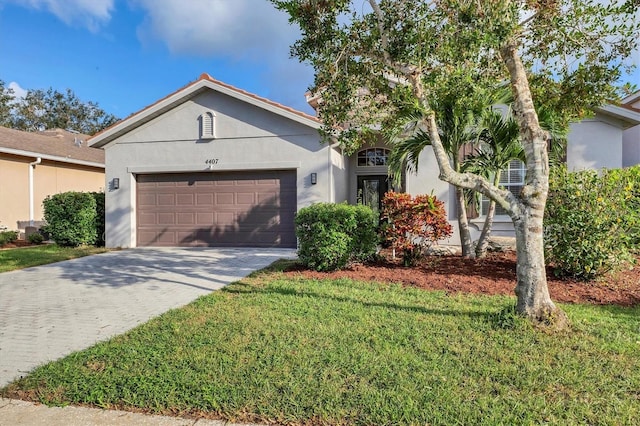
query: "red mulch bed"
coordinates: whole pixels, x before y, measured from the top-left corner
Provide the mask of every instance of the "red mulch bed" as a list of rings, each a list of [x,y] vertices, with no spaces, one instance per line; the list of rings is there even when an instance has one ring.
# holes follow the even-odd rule
[[[415,267],[404,267],[399,260],[392,260],[388,257],[374,264],[357,264],[347,269],[329,273],[324,273],[296,268],[285,274],[310,278],[350,278],[360,280],[387,282],[399,282],[404,285],[430,290],[442,290],[452,293],[462,293],[514,295],[516,263],[515,252],[503,253],[491,253],[484,259],[464,259],[459,256],[428,256]],[[632,269],[620,271],[597,281],[589,282],[557,279],[549,269],[547,275],[549,290],[553,301],[568,303],[585,303],[601,305],[613,304],[623,306],[632,306],[640,304],[640,265]]]

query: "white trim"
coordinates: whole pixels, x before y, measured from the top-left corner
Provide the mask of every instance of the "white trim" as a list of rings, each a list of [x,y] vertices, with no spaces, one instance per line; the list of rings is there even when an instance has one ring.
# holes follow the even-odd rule
[[[594,112],[610,116],[622,121],[627,124],[627,128],[635,126],[640,124],[640,113],[624,108],[611,104],[600,107],[594,109]]]
[[[301,168],[301,162],[270,162],[266,163],[234,163],[211,166],[202,164],[179,166],[137,166],[127,167],[127,172],[134,174],[167,173],[205,172],[230,171],[265,170],[296,169]]]
[[[45,160],[47,160],[68,163],[100,168],[104,169],[105,165],[102,163],[98,163],[82,160],[75,159],[67,157],[62,157],[51,155],[43,154],[27,151],[8,148],[0,147],[0,152],[14,155],[30,157],[39,157]]]
[[[630,105],[640,100],[640,91],[638,91],[622,99],[621,104],[628,105]]]

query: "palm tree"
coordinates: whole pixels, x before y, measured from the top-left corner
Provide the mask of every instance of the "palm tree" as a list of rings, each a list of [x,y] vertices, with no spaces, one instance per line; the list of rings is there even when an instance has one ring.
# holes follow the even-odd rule
[[[499,186],[502,172],[507,168],[511,161],[517,160],[525,162],[524,152],[520,142],[518,126],[510,111],[505,114],[489,109],[481,117],[479,135],[479,146],[472,155],[466,158],[463,164],[463,171],[468,171],[482,175],[488,179],[493,179],[493,184]],[[548,131],[551,137],[549,149],[549,161],[552,166],[563,162],[567,136],[568,128],[562,121],[547,108],[539,107],[537,111],[540,122],[542,128]],[[494,200],[490,200],[482,230],[476,246],[476,257],[480,258],[486,256],[487,248],[496,209],[496,204]]]
[[[524,151],[519,138],[519,129],[517,123],[509,113],[504,118],[501,112],[490,109],[483,114],[481,121],[481,130],[479,134],[479,145],[473,154],[466,159],[463,170],[483,175],[486,179],[492,179],[495,186],[499,186],[502,171],[507,168],[510,162],[514,160],[524,161]],[[475,256],[480,258],[486,256],[489,238],[496,210],[496,204],[495,200],[490,200],[482,230],[476,245]]]
[[[418,167],[418,158],[423,149],[432,144],[427,132],[417,126],[422,120],[421,114],[415,109],[408,108],[397,117],[396,125],[393,130],[386,135],[388,140],[392,141],[392,147],[389,159],[389,169],[396,181],[399,181],[404,170],[417,171]],[[433,109],[437,111],[439,135],[445,148],[449,154],[454,170],[461,171],[462,163],[459,153],[463,145],[476,139],[475,129],[477,115],[471,110],[458,98],[449,97],[432,103]],[[473,244],[470,233],[464,192],[461,188],[455,187],[456,196],[458,223],[463,257],[474,257]]]

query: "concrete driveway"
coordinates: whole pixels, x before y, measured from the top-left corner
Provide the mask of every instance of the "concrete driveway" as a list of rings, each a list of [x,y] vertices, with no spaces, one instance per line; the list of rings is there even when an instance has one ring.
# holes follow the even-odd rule
[[[39,365],[88,347],[97,342],[122,333],[170,309],[182,306],[201,296],[239,279],[281,258],[293,258],[296,251],[284,249],[165,248],[159,249],[131,249],[91,256],[53,264],[0,274],[0,387],[24,375]]]

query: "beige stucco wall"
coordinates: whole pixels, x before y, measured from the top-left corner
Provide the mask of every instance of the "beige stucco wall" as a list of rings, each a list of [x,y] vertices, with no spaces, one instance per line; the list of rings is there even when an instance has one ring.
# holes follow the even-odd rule
[[[42,202],[46,196],[69,191],[87,192],[104,190],[104,173],[101,169],[44,160],[36,166],[33,173],[34,182],[34,221],[43,221],[43,211]],[[29,163],[36,159],[3,154],[0,154],[0,223],[12,230],[18,229],[18,222],[29,221]]]
[[[296,170],[298,194],[297,199],[298,209],[316,202],[329,201],[332,196],[331,182],[341,184],[343,166],[337,161],[332,161],[332,148],[326,144],[321,143],[318,131],[311,127],[212,90],[208,90],[125,134],[114,141],[105,148],[107,171],[106,180],[108,184],[106,195],[106,244],[110,247],[134,247],[136,243],[136,175],[145,173],[182,172],[208,172],[248,170]],[[208,110],[215,113],[215,140],[199,140],[199,116]],[[120,188],[116,190],[110,186],[114,178],[119,178]],[[310,173],[317,173],[317,184],[311,185]],[[217,161],[211,165],[206,162],[213,159]]]

